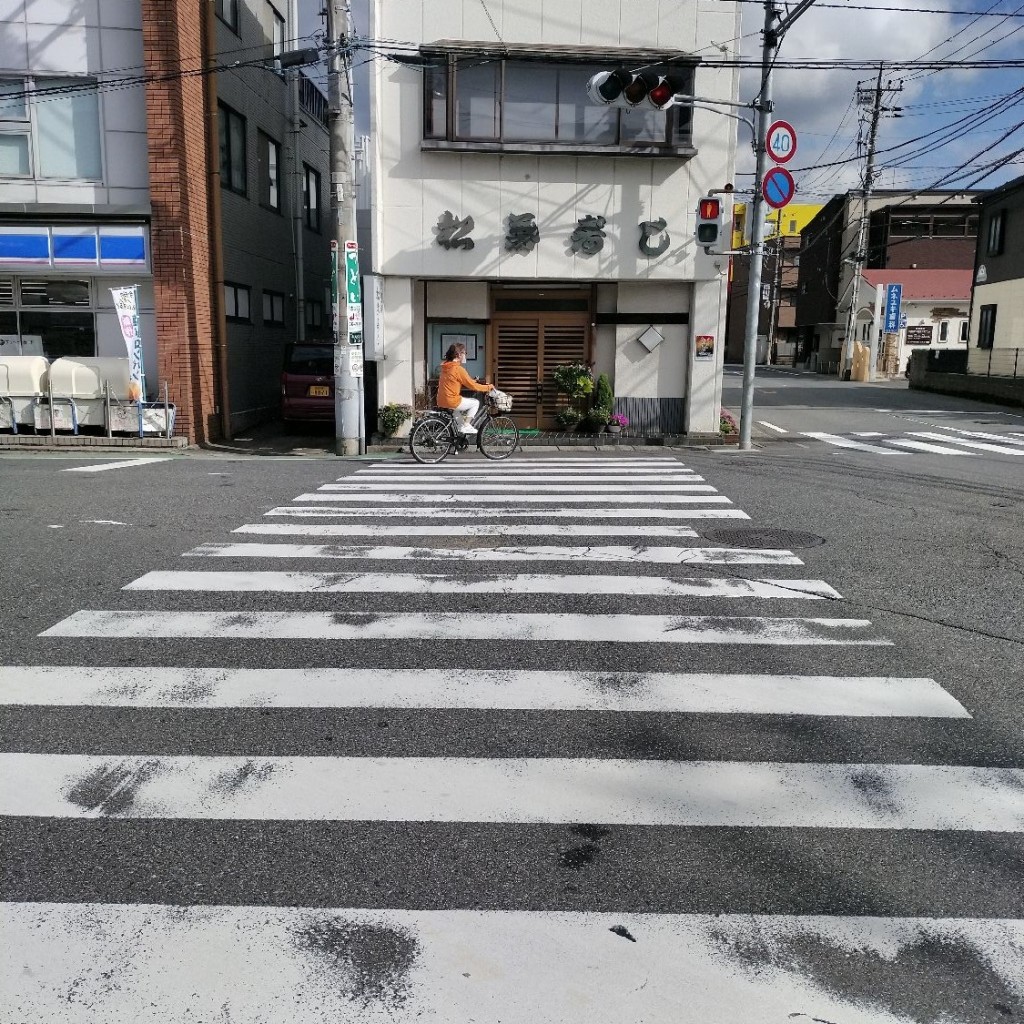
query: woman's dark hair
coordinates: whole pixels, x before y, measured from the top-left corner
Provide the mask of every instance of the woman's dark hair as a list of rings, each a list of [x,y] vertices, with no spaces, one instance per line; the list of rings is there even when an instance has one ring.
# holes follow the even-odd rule
[[[457,359],[460,355],[466,351],[465,344],[457,343],[449,346],[444,357],[444,361],[452,361]]]

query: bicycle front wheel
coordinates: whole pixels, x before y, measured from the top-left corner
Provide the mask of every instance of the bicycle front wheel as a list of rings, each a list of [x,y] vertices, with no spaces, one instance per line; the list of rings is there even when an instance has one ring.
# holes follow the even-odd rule
[[[486,458],[493,460],[503,460],[512,455],[519,445],[519,433],[517,425],[509,415],[498,415],[487,419],[481,427],[478,442],[479,449]]]
[[[441,462],[452,450],[454,441],[448,421],[437,416],[423,418],[414,428],[410,436],[410,450],[415,460],[426,465]]]

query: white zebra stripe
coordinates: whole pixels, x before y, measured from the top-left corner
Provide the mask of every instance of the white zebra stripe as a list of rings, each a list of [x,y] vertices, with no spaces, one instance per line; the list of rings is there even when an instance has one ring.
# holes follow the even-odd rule
[[[968,453],[950,447],[917,440],[903,439],[897,439],[893,438],[889,443],[904,448],[945,455],[964,455]]]
[[[411,485],[418,492],[449,491],[462,486],[468,487],[477,492],[504,492],[518,496],[519,492],[551,494],[572,493],[582,493],[595,495],[595,500],[601,500],[604,495],[614,496],[621,493],[664,494],[690,490],[689,485],[703,482],[703,477],[694,476],[686,478],[686,484],[609,484],[574,481],[556,483],[546,482],[539,485],[533,482],[521,483],[504,481],[484,482],[476,481],[464,483],[457,481],[446,481],[438,483],[421,483],[417,481]],[[352,481],[347,483],[321,485],[320,491],[372,492],[409,491],[410,485],[407,480],[401,483]]]
[[[264,543],[230,543],[210,542],[184,553],[184,557],[306,558],[473,561],[571,561],[673,564],[750,564],[803,565],[802,561],[787,550],[712,547],[574,546],[553,546],[460,548]]]
[[[442,574],[322,573],[259,571],[252,572],[152,571],[125,586],[123,590],[214,592],[459,594],[539,594],[722,598],[839,600],[842,596],[823,580],[752,579],[720,577],[676,578],[647,576],[565,575],[520,574],[477,580],[470,576]]]
[[[1024,991],[1024,922],[1014,920],[854,917],[815,915],[687,914],[160,905],[20,902],[0,906],[0,930],[6,938],[4,1004],[18,1008],[17,1020],[66,1024],[180,1024],[272,1021],[293,1024],[392,1024],[396,1021],[559,1022],[736,1022],[840,1021],[844,1024],[906,1024],[908,1017],[886,999],[853,999],[849,987],[803,969],[790,950],[827,950],[852,979],[876,979],[868,990],[899,992],[906,986],[906,964],[916,964],[925,951],[948,950],[982,966],[992,990]],[[938,975],[917,969],[922,991],[931,994]],[[947,963],[936,954],[934,973]]]
[[[551,484],[569,484],[588,487],[621,484],[651,484],[666,485],[675,483],[704,482],[704,478],[692,472],[652,475],[631,476],[627,475],[606,475],[581,477],[557,474],[518,476],[510,474],[415,474],[410,481],[410,474],[387,474],[377,473],[365,476],[358,471],[350,476],[338,478],[337,483],[358,484],[363,487],[397,487],[406,488],[442,484],[450,487],[496,485],[506,485],[520,489]]]
[[[449,539],[456,533],[460,536],[506,536],[527,537],[550,536],[575,537],[591,536],[610,537],[632,537],[642,541],[652,537],[697,538],[697,532],[691,527],[664,525],[636,526],[568,524],[467,524],[432,526],[313,524],[272,523],[268,524],[247,524],[235,529],[232,533],[290,536],[394,537],[415,536],[445,537]]]
[[[603,508],[594,509],[552,510],[547,509],[531,510],[517,510],[515,505],[521,498],[517,496],[506,499],[510,509],[457,509],[459,520],[476,515],[491,517],[528,516],[588,518],[671,518],[674,513],[650,510],[623,510]],[[353,510],[350,514],[367,515],[379,517],[383,515],[412,514],[451,516],[455,514],[451,506],[434,506],[417,513],[410,509],[402,510],[393,506],[376,505]],[[729,498],[716,494],[680,495],[673,498],[672,504],[733,504]],[[298,495],[293,501],[300,502],[335,502],[341,500],[362,500],[366,495],[341,498],[334,494],[313,492]],[[403,496],[389,495],[382,496],[381,501],[398,501]],[[563,502],[566,498],[542,499],[551,502]],[[424,495],[412,495],[415,501],[428,498]],[[430,496],[429,500],[442,501],[444,496]],[[585,499],[599,504],[600,498],[589,497]],[[500,500],[491,495],[486,500]],[[624,499],[616,498],[615,503],[621,503]]]
[[[528,455],[510,464],[519,469],[549,466],[589,468],[606,466],[615,467],[638,467],[642,468],[677,467],[685,464],[672,456],[643,457],[639,456],[562,456]],[[413,472],[431,469],[408,458],[403,461],[391,460],[365,468],[407,468]],[[483,459],[473,460],[471,454],[471,463],[485,467],[493,464]],[[500,471],[500,467],[493,468]]]
[[[453,504],[471,504],[496,503],[514,506],[521,503],[537,503],[560,504],[564,503],[655,504],[670,504],[685,501],[696,493],[709,494],[718,492],[715,487],[703,484],[677,485],[672,493],[628,493],[609,495],[590,493],[541,494],[510,492],[494,494],[475,492],[423,493],[419,492],[351,491],[346,493],[342,485],[324,485],[321,489],[326,500],[338,502],[348,501],[399,502],[405,503],[442,502]],[[296,500],[306,500],[304,495]]]
[[[915,829],[1024,833],[1024,769],[958,766],[710,761],[666,761],[574,758],[284,757],[123,755],[119,756],[0,753],[0,814],[20,817],[315,821],[420,821],[518,823],[599,822],[603,824],[690,827]]]
[[[945,425],[942,425],[939,429],[976,439],[984,439],[1006,444],[1020,445],[1024,445],[1024,440],[1019,440],[1011,435],[1005,434],[999,434],[981,431],[970,431]]]
[[[999,454],[1018,456],[1024,456],[1024,449],[1010,447],[1009,443],[1005,445],[999,445],[931,432],[909,432],[912,436],[953,444],[972,449],[986,451]]]
[[[662,520],[697,519],[750,519],[749,515],[737,509],[684,509],[680,510],[658,509],[617,510],[613,509],[539,509],[523,511],[494,509],[460,509],[458,513],[459,531],[464,530],[468,519],[523,518],[538,519],[542,522],[526,525],[533,528],[550,525],[545,521],[554,518],[570,518],[575,521],[598,519]],[[342,508],[326,506],[280,506],[267,511],[264,516],[287,516],[317,518],[336,517],[381,517],[382,508]],[[383,509],[385,518],[424,518],[451,517],[452,509],[437,507],[412,507],[388,506]],[[729,503],[729,498],[709,497],[701,501]],[[453,527],[447,525],[444,530],[449,533]]]
[[[407,613],[264,611],[211,612],[193,611],[121,611],[81,610],[41,633],[41,637],[216,639],[388,641],[421,640],[552,641],[590,643],[645,643],[797,646],[891,646],[891,641],[864,635],[872,623],[861,619],[736,616],[605,615],[509,613],[505,614]]]
[[[822,441],[837,447],[888,455],[906,455],[907,453],[888,448],[856,441],[835,434],[824,432],[804,432],[803,436]]]
[[[145,457],[106,463],[74,467],[61,470],[63,472],[78,472],[91,473],[135,467],[154,463],[174,461],[164,455],[159,457]]]
[[[970,714],[933,679],[923,678],[613,672],[479,670],[475,669],[349,669],[337,668],[259,669],[134,667],[0,666],[0,705],[205,708],[260,707],[334,708],[345,707],[563,711],[570,710],[682,713],[735,713],[803,716],[969,718]]]

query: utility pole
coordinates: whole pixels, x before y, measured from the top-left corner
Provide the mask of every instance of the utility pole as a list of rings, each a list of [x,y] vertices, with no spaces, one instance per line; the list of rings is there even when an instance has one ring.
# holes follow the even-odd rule
[[[861,272],[867,259],[866,251],[869,220],[869,207],[873,189],[877,133],[880,117],[884,110],[899,110],[882,106],[882,79],[885,65],[880,61],[876,82],[871,94],[871,104],[865,168],[861,191],[862,199],[856,246],[851,261],[853,276],[850,291],[850,304],[848,312],[840,377],[846,377],[852,367],[859,302],[859,289]],[[868,91],[858,88],[857,101],[862,104],[867,101]],[[869,379],[874,379],[874,363],[872,359],[869,369]],[[892,83],[887,83],[886,92],[893,88]]]
[[[351,50],[352,29],[351,8],[347,0],[328,0],[326,8],[329,61],[329,102],[332,239],[332,326],[334,342],[335,414],[335,449],[337,455],[352,456],[365,453],[362,365],[363,360],[361,310],[356,323],[350,324],[348,300],[351,269],[347,253],[356,240],[355,188],[353,170],[354,146],[354,113]]]

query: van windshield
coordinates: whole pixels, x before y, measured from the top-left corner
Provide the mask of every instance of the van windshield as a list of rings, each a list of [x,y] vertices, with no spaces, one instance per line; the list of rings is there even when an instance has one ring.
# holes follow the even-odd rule
[[[295,345],[291,349],[286,357],[285,371],[289,373],[328,376],[333,375],[334,370],[333,355],[333,346]]]

